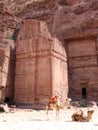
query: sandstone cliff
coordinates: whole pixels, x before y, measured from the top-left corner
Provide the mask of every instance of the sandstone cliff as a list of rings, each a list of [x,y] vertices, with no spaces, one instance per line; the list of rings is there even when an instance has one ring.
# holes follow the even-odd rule
[[[6,51],[5,47],[9,47],[8,52],[10,52],[10,46],[12,50],[15,46],[15,41],[17,38],[20,29],[22,24],[25,22],[25,19],[32,19],[45,21],[48,26],[48,30],[51,35],[57,37],[57,39],[66,40],[77,39],[91,37],[97,37],[98,33],[98,0],[1,0],[0,3],[0,48],[1,46],[0,54],[1,59],[0,60],[4,62],[0,66],[3,71],[2,74],[6,74],[4,76],[0,76],[4,78],[5,79],[1,80],[6,82],[0,82],[0,93],[1,95],[2,94],[2,86],[4,88],[8,88],[8,92],[5,93],[10,93],[11,94],[14,90],[10,87],[14,88],[14,71],[12,72],[15,68],[15,65],[11,71],[11,66],[13,64],[8,64],[10,60],[10,53],[9,56],[8,56],[4,54],[4,59],[7,57],[7,68],[6,65],[4,71],[3,68],[5,64],[6,60],[3,60],[2,59],[2,47],[4,52]],[[70,49],[76,48],[76,50],[71,50],[70,52],[72,56],[72,57],[69,57],[69,61],[72,66],[69,68],[74,67],[73,63],[74,62],[75,62],[76,68],[78,63],[80,63],[81,58],[79,59],[78,57],[77,64],[74,59],[74,61],[72,62],[73,55],[74,54],[76,53],[76,59],[77,57],[80,52],[82,52],[88,54],[87,50],[83,49],[83,50],[79,52],[79,49],[84,47],[79,46],[78,52],[77,50],[77,45],[75,44],[76,46]],[[98,59],[98,57],[96,61],[96,58],[98,54],[97,47],[98,45],[96,45],[96,50],[93,51],[94,55],[91,51],[89,55],[93,54],[96,62],[95,66],[97,66]],[[95,50],[95,45],[94,47],[95,42],[91,41],[88,40],[88,43],[86,40],[84,43],[91,47],[89,50],[93,50],[90,43],[92,42],[93,47]],[[11,63],[15,63],[14,59],[16,57],[12,57]],[[8,82],[7,80],[7,75],[9,78]],[[13,80],[13,84],[9,82]],[[27,23],[26,29],[28,28],[28,24]],[[24,31],[20,33],[24,34]],[[1,96],[0,94],[0,99],[1,98],[3,98]],[[72,44],[73,46],[73,43],[69,43]],[[95,76],[94,78],[91,79],[95,79]],[[73,53],[72,55],[72,51],[73,51]],[[84,55],[81,56],[84,57]],[[85,68],[83,65],[82,68],[84,67]],[[80,74],[80,72],[77,73]],[[82,40],[81,43],[83,42]],[[82,66],[77,66],[80,67]]]
[[[72,6],[64,6],[59,9],[55,14],[54,20],[53,31],[57,36],[58,37],[60,37],[64,39],[79,38],[84,37],[93,36],[98,34],[98,28],[97,30],[98,26],[98,1],[96,0],[92,0],[94,1],[84,2],[83,2],[79,4]]]
[[[34,19],[46,21],[49,27],[49,30],[62,39],[67,39],[81,37],[85,37],[95,35],[98,33],[97,29],[98,25],[98,12],[97,14],[98,6],[98,1],[96,0],[27,0],[29,1],[23,0],[7,0],[0,2],[3,3],[5,7],[4,10],[11,13],[15,17],[22,19],[20,20],[29,19]],[[8,24],[8,20],[6,19],[3,23],[4,25],[6,20]],[[16,22],[12,22],[13,24]],[[6,16],[7,15],[3,16],[6,17]]]

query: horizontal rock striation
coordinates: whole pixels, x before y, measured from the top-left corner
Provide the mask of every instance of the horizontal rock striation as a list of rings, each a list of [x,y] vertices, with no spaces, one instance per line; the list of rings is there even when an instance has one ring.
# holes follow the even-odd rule
[[[53,33],[54,33],[59,37],[63,39],[82,38],[80,37],[84,37],[95,36],[98,34],[98,10],[97,12],[98,6],[98,1],[94,0],[93,1],[85,2],[84,2],[80,4],[76,5],[69,7],[71,6],[66,6],[62,7],[58,10],[57,11],[54,18]]]

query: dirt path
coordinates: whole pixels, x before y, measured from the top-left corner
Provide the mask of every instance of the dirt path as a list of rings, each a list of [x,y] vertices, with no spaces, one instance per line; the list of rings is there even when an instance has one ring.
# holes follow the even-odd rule
[[[16,108],[12,111],[14,112],[6,113],[0,113],[0,130],[32,130],[52,130],[50,129],[57,130],[89,130],[98,130],[98,108],[95,109],[93,108],[89,108],[94,110],[95,111],[93,115],[92,120],[89,122],[73,122],[72,123],[71,116],[76,110],[77,109],[73,109],[61,110],[60,113],[60,118],[57,122],[56,118],[55,111],[51,110],[49,112],[49,120],[47,120],[47,116],[46,115],[45,110],[41,110],[25,109],[20,109]],[[83,110],[87,111],[87,108],[83,108]]]

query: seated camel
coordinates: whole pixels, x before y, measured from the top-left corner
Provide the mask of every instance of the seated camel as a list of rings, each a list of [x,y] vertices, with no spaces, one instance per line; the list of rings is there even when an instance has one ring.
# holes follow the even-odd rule
[[[56,119],[59,119],[59,113],[60,109],[62,109],[66,106],[68,108],[71,101],[71,99],[69,98],[66,99],[65,102],[61,103],[58,99],[57,96],[53,96],[55,97],[51,97],[46,105],[46,113],[48,118],[48,113],[50,109],[55,109],[56,111]]]
[[[72,117],[71,115],[72,121],[78,121],[83,122],[87,121],[87,122],[91,120],[92,116],[92,115],[94,112],[94,110],[88,110],[87,112],[87,116],[84,116],[84,114],[83,110],[80,110],[80,111],[73,113]]]

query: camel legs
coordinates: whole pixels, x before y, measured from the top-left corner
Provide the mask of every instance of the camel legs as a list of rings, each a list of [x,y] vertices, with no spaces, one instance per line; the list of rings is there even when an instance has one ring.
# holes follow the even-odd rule
[[[57,105],[55,105],[51,108],[55,108],[56,112],[56,120],[59,120],[59,106]],[[49,121],[48,115],[49,109],[50,111],[51,106],[47,105],[46,108],[46,112],[47,118]]]
[[[46,112],[47,118],[49,121],[48,115],[49,109],[50,111],[50,106],[47,105],[46,108]]]
[[[55,106],[56,112],[56,120],[59,120],[59,111],[60,109],[58,105]]]

